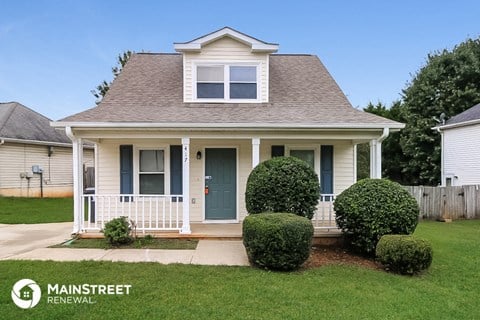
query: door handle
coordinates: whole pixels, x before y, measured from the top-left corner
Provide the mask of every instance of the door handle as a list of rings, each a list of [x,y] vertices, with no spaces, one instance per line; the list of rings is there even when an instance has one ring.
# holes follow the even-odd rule
[[[205,180],[211,180],[214,178],[211,176],[205,176]]]

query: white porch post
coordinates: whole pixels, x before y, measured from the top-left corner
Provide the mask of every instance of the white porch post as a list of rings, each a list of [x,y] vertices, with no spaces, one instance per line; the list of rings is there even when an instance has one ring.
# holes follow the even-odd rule
[[[377,154],[377,140],[371,140],[370,143],[370,178],[375,179],[373,178],[378,178],[377,175],[377,159],[378,161]]]
[[[382,143],[381,141],[377,141],[376,152],[376,156],[375,154],[376,160],[376,168],[375,177],[379,179],[383,178],[382,177]]]
[[[190,142],[190,138],[182,138],[182,148],[183,170],[183,224],[180,232],[183,234],[191,234],[190,223],[190,215],[189,211],[190,205],[189,186],[190,178],[189,170],[190,164],[190,147],[189,149]]]
[[[378,139],[370,140],[370,177],[375,178],[382,179],[382,143],[389,135],[390,130],[387,126],[383,130],[382,135]]]
[[[82,139],[74,136],[72,130],[68,127],[66,130],[67,135],[72,141],[73,172],[73,183],[74,205],[74,223],[72,233],[77,234],[81,232],[83,228],[83,196],[82,198],[83,190],[83,146]]]
[[[252,138],[252,169],[256,167],[259,164],[260,160],[260,152],[259,148],[260,144],[260,139],[258,138]]]

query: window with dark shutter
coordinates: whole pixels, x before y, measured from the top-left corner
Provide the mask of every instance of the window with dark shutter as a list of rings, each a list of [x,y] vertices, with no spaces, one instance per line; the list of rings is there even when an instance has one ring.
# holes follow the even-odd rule
[[[322,145],[321,148],[321,170],[320,174],[321,184],[321,194],[333,194],[333,145]],[[324,199],[328,201],[331,199]]]
[[[271,156],[272,158],[277,157],[284,156],[285,154],[285,146],[281,145],[273,145],[271,148]]]
[[[120,148],[120,194],[133,194],[133,145],[121,145]],[[131,201],[130,197],[125,197],[121,200],[127,202]]]
[[[170,193],[173,195],[181,195],[183,192],[183,178],[182,149],[182,145],[171,145],[170,148]],[[180,196],[179,201],[182,201],[182,198]],[[177,199],[171,199],[174,201]]]

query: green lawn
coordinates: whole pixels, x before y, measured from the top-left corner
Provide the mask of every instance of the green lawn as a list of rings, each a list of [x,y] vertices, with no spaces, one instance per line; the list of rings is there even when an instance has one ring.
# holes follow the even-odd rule
[[[148,249],[160,249],[195,250],[199,240],[191,239],[176,239],[154,238],[140,238],[136,239],[130,244],[118,246],[113,246],[107,243],[105,239],[101,239],[77,239],[68,241],[65,243],[51,246],[55,248],[86,248],[109,249],[115,248],[116,249],[133,249],[137,248]]]
[[[0,223],[9,224],[29,224],[40,223],[63,222],[73,221],[73,198],[26,198],[4,197],[0,197]]]
[[[452,223],[422,222],[417,229],[416,235],[429,239],[434,246],[434,260],[429,272],[417,277],[401,276],[354,266],[328,266],[306,271],[290,273],[271,272],[245,267],[220,267],[181,265],[162,265],[150,263],[68,262],[70,263],[0,261],[0,307],[2,319],[215,319],[480,319],[480,281],[480,221],[461,221]],[[47,283],[72,284],[132,284],[131,294],[127,296],[92,296],[97,304],[47,304]],[[43,291],[42,299],[35,308],[27,310],[18,309],[10,300],[10,291],[14,283],[23,278],[31,278],[39,283]]]

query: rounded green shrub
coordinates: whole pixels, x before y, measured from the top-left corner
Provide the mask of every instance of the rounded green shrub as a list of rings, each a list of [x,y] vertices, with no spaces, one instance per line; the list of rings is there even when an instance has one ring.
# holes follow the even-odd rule
[[[433,252],[431,244],[427,240],[421,239],[408,235],[385,235],[379,241],[376,248],[376,252],[377,260],[384,265],[387,270],[402,274],[414,274],[429,268],[432,262]]]
[[[314,170],[304,161],[293,157],[277,157],[263,162],[256,166],[250,174],[247,182],[246,193],[246,208],[250,215],[265,212],[282,212],[293,213],[310,219],[313,217],[319,198],[320,190],[318,177]]]
[[[119,245],[131,243],[133,239],[130,235],[131,229],[130,225],[126,217],[123,216],[118,218],[113,219],[106,223],[103,231],[106,241],[112,245]]]
[[[308,258],[310,254],[311,243],[314,231],[312,223],[309,219],[289,213],[261,213],[247,216],[243,222],[243,242],[245,246],[249,260],[252,264],[262,268],[285,271],[295,269],[301,266]]]
[[[344,234],[346,242],[355,250],[368,255],[374,255],[376,246],[380,238],[386,234],[409,234],[413,233],[418,223],[419,209],[417,202],[410,194],[397,183],[384,179],[364,179],[356,183],[337,196],[334,202],[334,207],[337,224]]]

